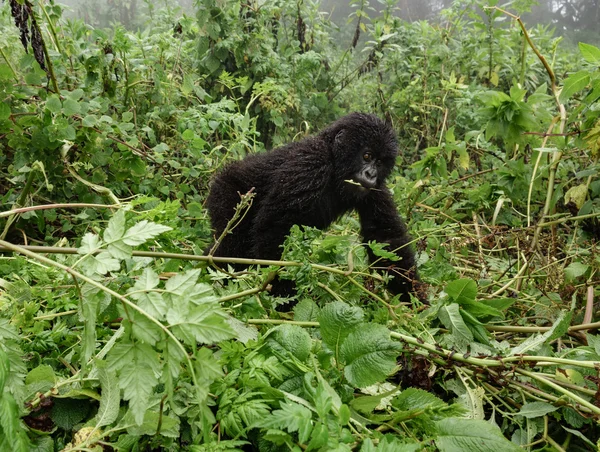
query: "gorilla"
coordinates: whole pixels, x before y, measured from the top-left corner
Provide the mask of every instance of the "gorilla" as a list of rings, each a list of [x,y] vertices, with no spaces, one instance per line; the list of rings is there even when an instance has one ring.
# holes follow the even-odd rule
[[[416,278],[415,259],[405,225],[399,216],[391,194],[384,185],[393,167],[398,153],[396,135],[392,128],[372,114],[352,113],[336,121],[316,135],[263,153],[253,154],[230,164],[217,174],[212,183],[207,201],[208,212],[217,238],[221,236],[243,194],[253,189],[255,195],[250,209],[234,230],[227,234],[214,252],[214,256],[278,260],[281,256],[281,246],[293,225],[297,224],[324,229],[347,211],[356,210],[360,216],[361,232],[364,242],[373,241],[387,244],[386,249],[398,256],[398,260],[378,259],[368,247],[369,260],[394,276],[387,285],[393,294],[400,294],[403,301],[411,300],[408,294],[413,291],[413,282]]]

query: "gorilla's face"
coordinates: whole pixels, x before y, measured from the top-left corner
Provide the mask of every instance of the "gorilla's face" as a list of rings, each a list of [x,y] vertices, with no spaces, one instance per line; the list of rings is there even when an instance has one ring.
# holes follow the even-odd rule
[[[367,195],[370,190],[377,190],[382,188],[394,164],[393,152],[387,152],[381,153],[369,147],[365,147],[355,154],[351,167],[352,169],[352,174],[350,178],[346,180],[347,185],[346,190],[355,196],[362,197]]]
[[[339,182],[343,194],[352,198],[363,198],[373,190],[380,190],[384,188],[385,181],[393,169],[398,152],[395,133],[392,128],[373,116],[356,113],[346,117],[334,124],[334,128],[331,133],[335,133],[333,142],[332,153],[334,160],[336,178]]]

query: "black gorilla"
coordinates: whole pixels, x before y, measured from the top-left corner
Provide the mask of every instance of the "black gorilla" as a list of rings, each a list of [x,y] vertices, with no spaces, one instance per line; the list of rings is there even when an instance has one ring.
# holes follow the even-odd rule
[[[399,216],[392,197],[384,184],[392,169],[398,152],[395,133],[392,128],[372,114],[353,113],[338,120],[315,136],[277,148],[269,152],[250,155],[243,160],[228,165],[213,181],[207,203],[211,221],[217,237],[221,235],[240,200],[240,196],[254,188],[255,195],[252,206],[240,224],[229,234],[225,236],[214,255],[219,256],[278,260],[281,256],[281,247],[292,225],[298,224],[324,229],[344,213],[356,208],[360,218],[363,240],[385,243],[401,259],[396,261],[381,259],[375,265],[386,268],[394,277],[387,287],[394,293],[403,295],[402,300],[409,300],[408,293],[413,290],[413,280],[416,276],[414,253],[408,244],[410,240],[403,222]],[[372,262],[377,259],[369,249],[369,256]]]

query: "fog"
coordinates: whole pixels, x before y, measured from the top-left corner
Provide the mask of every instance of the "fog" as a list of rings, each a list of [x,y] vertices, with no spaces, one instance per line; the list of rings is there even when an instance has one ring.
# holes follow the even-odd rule
[[[520,14],[528,27],[533,27],[538,24],[553,27],[557,35],[562,35],[575,41],[598,42],[600,38],[600,0],[518,0],[504,3],[510,11]],[[156,11],[165,7],[178,14],[194,15],[197,7],[214,2],[218,5],[221,1],[185,0],[63,0],[60,2],[68,6],[67,16],[80,18],[94,27],[106,27],[118,22],[127,28],[134,29],[143,26],[144,22]],[[394,4],[394,14],[406,21],[416,21],[425,20],[433,22],[443,22],[443,10],[449,8],[475,10],[480,14],[486,14],[475,5],[476,1],[460,0],[386,0],[357,1],[343,0],[321,0],[319,10],[327,14],[329,19],[343,28],[347,25],[348,18],[361,4],[365,5],[364,11],[373,18],[388,4]],[[259,8],[262,3],[270,0],[246,0]],[[310,1],[296,0],[304,8],[312,8]],[[221,0],[222,3],[233,0]]]

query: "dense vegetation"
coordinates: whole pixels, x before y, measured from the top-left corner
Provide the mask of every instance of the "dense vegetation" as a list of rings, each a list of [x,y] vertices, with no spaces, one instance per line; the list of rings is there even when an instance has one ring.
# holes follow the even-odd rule
[[[195,18],[147,3],[139,29],[117,25],[102,29],[64,18],[61,5],[39,0],[7,0],[0,8],[0,250],[0,451],[116,450],[269,451],[430,451],[595,450],[600,443],[600,339],[598,335],[600,181],[598,177],[600,145],[600,49],[586,42],[573,46],[554,37],[548,26],[529,27],[518,18],[533,2],[520,0],[502,11],[493,0],[457,0],[442,12],[441,23],[405,22],[396,15],[394,0],[382,1],[376,13],[367,0],[354,1],[346,27],[335,26],[314,1],[194,0]],[[373,112],[393,123],[403,149],[389,185],[415,239],[425,304],[415,298],[408,307],[386,293],[384,277],[368,267],[355,216],[347,215],[326,232],[294,226],[279,262],[264,262],[232,277],[231,261],[201,257],[212,236],[204,204],[211,176],[228,162],[309,135],[337,117],[354,110]],[[273,273],[296,282],[299,291],[293,312],[280,312],[283,301],[268,294]],[[251,203],[251,195],[241,197],[238,215]],[[374,253],[386,252],[372,242]]]

